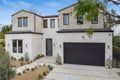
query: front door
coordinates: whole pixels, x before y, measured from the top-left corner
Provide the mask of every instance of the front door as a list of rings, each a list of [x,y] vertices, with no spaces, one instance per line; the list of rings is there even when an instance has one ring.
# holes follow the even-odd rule
[[[46,56],[52,56],[52,39],[46,39]]]

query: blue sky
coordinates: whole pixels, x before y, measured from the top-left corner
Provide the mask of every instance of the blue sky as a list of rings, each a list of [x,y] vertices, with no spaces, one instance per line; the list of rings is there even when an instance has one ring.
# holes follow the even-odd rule
[[[40,13],[42,15],[53,15],[58,14],[57,12],[58,10],[70,5],[75,3],[78,1],[76,0],[0,0],[0,11],[1,9],[0,14],[0,24],[10,24],[11,22],[11,15],[18,11],[22,9],[29,10],[29,11],[34,10],[38,13]],[[120,8],[117,8],[118,11],[117,12],[119,13]],[[116,8],[116,6],[112,6],[113,9],[114,8]],[[109,8],[110,9],[111,9],[111,7]]]

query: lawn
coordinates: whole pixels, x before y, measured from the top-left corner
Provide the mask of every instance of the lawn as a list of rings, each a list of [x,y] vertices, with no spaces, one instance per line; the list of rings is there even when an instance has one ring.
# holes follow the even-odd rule
[[[49,71],[49,68],[47,67],[40,67],[38,68],[33,71],[28,71],[23,74],[19,75],[18,75],[14,78],[10,80],[38,80],[38,75],[41,74],[43,75],[44,72]],[[41,80],[43,80],[42,78]],[[44,78],[44,77],[43,76],[43,78]]]

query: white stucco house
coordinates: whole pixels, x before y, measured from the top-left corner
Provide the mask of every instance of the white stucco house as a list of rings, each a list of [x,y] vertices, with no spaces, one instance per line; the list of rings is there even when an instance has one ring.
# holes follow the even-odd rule
[[[101,14],[99,14],[98,18],[93,19],[91,22],[86,22],[83,15],[76,18],[75,18],[73,13],[71,16],[70,12],[74,9],[75,5],[76,4],[74,4],[58,11],[58,15],[42,16],[40,16],[32,12],[31,12],[24,10],[19,11],[16,13],[12,15],[12,24],[13,28],[11,32],[7,32],[5,36],[5,50],[9,52],[11,56],[15,57],[18,59],[22,57],[23,57],[27,52],[30,59],[33,60],[37,54],[43,54],[46,56],[51,56],[56,57],[57,53],[58,54],[60,55],[62,59],[62,63],[76,64],[91,65],[101,66],[105,66],[106,62],[106,61],[109,57],[112,61],[112,33],[113,31],[108,29],[104,29],[103,15]],[[88,29],[91,25],[92,29],[93,27],[94,33],[92,37],[90,39],[86,33],[86,29]]]

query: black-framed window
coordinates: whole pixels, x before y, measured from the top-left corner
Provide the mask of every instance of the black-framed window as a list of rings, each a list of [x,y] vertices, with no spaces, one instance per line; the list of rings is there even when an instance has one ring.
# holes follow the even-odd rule
[[[28,26],[28,17],[24,17],[23,20],[23,26],[26,27]]]
[[[18,18],[18,27],[22,27],[22,18]]]
[[[69,14],[63,14],[63,24],[65,25],[69,25]]]
[[[50,19],[50,28],[55,28],[55,19]]]
[[[83,16],[77,16],[77,24],[83,24]]]
[[[23,53],[23,41],[21,40],[13,40],[13,53]]]
[[[47,28],[48,25],[47,20],[43,20],[43,28]]]
[[[17,53],[17,40],[13,40],[13,53]]]
[[[98,24],[98,17],[94,17],[91,22],[93,24]]]

